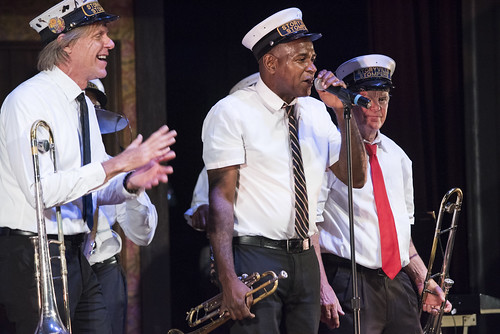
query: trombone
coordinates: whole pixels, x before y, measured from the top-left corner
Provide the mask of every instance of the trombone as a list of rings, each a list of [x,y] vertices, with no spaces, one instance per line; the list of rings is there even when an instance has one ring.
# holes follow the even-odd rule
[[[186,319],[190,327],[194,327],[204,323],[209,322],[206,325],[186,334],[205,334],[212,331],[226,322],[230,319],[230,315],[226,313],[220,315],[220,307],[222,300],[222,294],[219,294],[197,306],[192,308],[187,314]],[[253,305],[275,292],[278,286],[278,280],[287,278],[288,276],[287,272],[282,270],[278,276],[272,271],[266,271],[261,275],[258,273],[254,273],[250,275],[243,275],[241,279],[242,282],[252,289],[246,295],[247,297],[262,290],[263,292],[255,298],[253,300],[252,305]],[[253,284],[268,276],[271,277],[256,288],[252,288]],[[177,329],[170,329],[167,334],[184,334],[183,332]],[[267,289],[271,284],[271,289]]]
[[[31,126],[31,149],[34,171],[35,200],[38,236],[31,239],[34,247],[35,273],[35,277],[37,282],[38,300],[40,314],[40,318],[35,333],[38,334],[71,334],[71,327],[66,263],[64,237],[62,226],[61,208],[57,205],[56,209],[56,216],[58,228],[58,240],[48,240],[46,232],[43,197],[40,176],[39,152],[44,153],[50,150],[50,156],[52,160],[54,168],[54,172],[57,172],[55,152],[55,146],[52,131],[47,123],[42,120],[38,120]],[[58,313],[54,289],[51,265],[51,257],[49,251],[49,243],[54,243],[59,245],[59,256],[55,257],[59,259],[61,264],[61,276],[63,291],[63,297],[66,320],[66,328],[63,324]],[[38,140],[37,135],[39,127],[43,128],[47,131],[49,136],[48,140]]]
[[[421,298],[420,313],[421,314],[424,301],[429,293],[428,286],[430,279],[438,278],[435,280],[443,291],[445,296],[445,301],[441,303],[439,310],[436,314],[430,313],[423,331],[424,334],[437,334],[441,333],[441,324],[448,293],[454,283],[449,277],[449,266],[451,259],[451,255],[453,250],[458,218],[460,213],[463,199],[463,191],[459,188],[451,188],[444,196],[441,203],[436,224],[435,232],[428,267]],[[440,236],[445,233],[449,233],[447,242],[444,254],[441,272],[432,275],[432,269],[437,249],[438,243],[440,243]],[[443,230],[441,225],[445,212],[452,215],[450,226]],[[449,200],[454,195],[456,195],[455,202]]]

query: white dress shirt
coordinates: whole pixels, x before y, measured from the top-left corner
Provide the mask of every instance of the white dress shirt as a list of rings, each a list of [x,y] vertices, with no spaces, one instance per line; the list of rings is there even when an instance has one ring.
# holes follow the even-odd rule
[[[0,204],[0,226],[27,231],[37,232],[37,224],[34,193],[34,172],[31,151],[30,130],[33,123],[38,120],[45,120],[52,130],[55,144],[56,162],[58,172],[54,174],[54,165],[48,153],[39,154],[41,182],[45,214],[46,229],[48,234],[57,234],[57,226],[54,206],[61,205],[64,233],[70,235],[89,231],[81,215],[82,203],[81,197],[101,185],[105,179],[105,172],[101,163],[108,158],[103,145],[93,104],[86,98],[89,111],[92,163],[81,166],[79,107],[76,97],[83,92],[75,82],[55,66],[53,70],[43,71],[20,85],[7,96],[0,111]],[[122,185],[124,174],[120,174],[93,194],[94,207],[98,204],[116,204],[135,196],[127,192]],[[47,132],[40,127],[38,139],[47,139]]]
[[[414,220],[412,165],[411,161],[402,149],[393,141],[379,132],[377,138],[373,143],[378,145],[377,155],[384,177],[386,189],[396,226],[402,267],[406,266],[409,262],[409,251],[411,236],[411,226]],[[347,186],[334,176],[329,170],[325,175],[325,182],[322,189],[318,206],[318,225],[320,232],[320,241],[321,251],[325,253],[331,253],[347,259],[351,259]],[[357,263],[368,268],[375,269],[382,268],[379,226],[374,197],[370,166],[368,164],[367,181],[364,187],[360,189],[353,189],[353,212],[356,259]]]
[[[188,225],[192,226],[192,217],[194,213],[195,213],[199,206],[206,204],[207,206],[209,203],[208,197],[209,189],[208,176],[206,168],[204,166],[198,177],[197,182],[194,189],[192,199],[191,206],[184,214],[184,216]]]
[[[115,205],[106,205],[99,207],[98,218],[98,224],[94,242],[96,247],[91,254],[86,254],[91,265],[108,259],[117,254],[119,254],[122,248],[122,241],[120,235],[115,232],[112,228],[116,221],[120,225],[126,237],[139,246],[146,246],[150,244],[152,240],[157,226],[158,218],[157,212],[155,207],[151,202],[146,192],[142,192],[140,195],[133,199],[129,199],[123,203]],[[87,237],[86,242],[92,242]]]
[[[208,170],[239,164],[239,176],[234,206],[234,235],[259,235],[274,239],[288,239],[296,237],[294,229],[294,194],[292,164],[288,128],[288,118],[283,108],[284,101],[267,87],[260,77],[255,86],[239,90],[218,102],[209,112],[204,122],[202,134],[203,144],[203,159]],[[323,102],[311,97],[302,97],[293,101],[299,121],[299,138],[304,165],[308,196],[310,221],[310,236],[318,231],[315,224],[317,201],[325,169],[337,161],[341,143],[341,137],[330,117]]]

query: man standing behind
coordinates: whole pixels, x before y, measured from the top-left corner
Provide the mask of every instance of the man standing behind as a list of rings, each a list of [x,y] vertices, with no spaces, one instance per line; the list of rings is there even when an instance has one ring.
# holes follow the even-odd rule
[[[221,284],[223,297],[221,312],[228,312],[233,320],[239,320],[231,326],[231,333],[277,333],[281,331],[291,334],[316,333],[320,317],[319,268],[311,238],[317,231],[315,226],[316,206],[324,171],[328,167],[347,183],[345,141],[342,103],[332,94],[319,92],[324,103],[309,96],[314,82],[316,54],[312,43],[322,35],[309,32],[304,24],[301,11],[294,7],[274,14],[257,25],[247,33],[242,42],[245,47],[251,49],[259,64],[260,77],[255,86],[242,89],[221,100],[211,109],[204,122],[202,137],[204,143],[203,158],[208,171],[209,183],[209,215],[208,232],[214,253],[218,278]],[[273,271],[277,273],[283,269],[289,273],[289,279],[280,281],[277,292],[264,299],[250,309],[252,297],[244,298],[249,288],[237,278],[243,273]],[[365,183],[366,157],[356,125],[352,121],[354,184],[360,188]],[[344,85],[331,72],[323,70],[318,75],[324,87]],[[340,122],[340,134],[325,109],[325,104],[335,109]]]
[[[119,224],[125,236],[138,246],[146,246],[150,244],[154,236],[158,221],[158,217],[156,209],[145,191],[140,191],[135,198],[131,198],[122,203],[114,205],[105,205],[98,207],[97,223],[91,232],[87,234],[84,244],[85,254],[101,286],[112,329],[113,334],[125,334],[128,297],[126,276],[120,261],[120,253],[122,249],[122,238],[112,228],[115,223]],[[120,116],[105,109],[107,101],[107,96],[102,82],[98,79],[90,80],[85,90],[86,95],[90,98],[95,107],[101,132],[117,130],[117,126],[124,126],[129,123],[125,121],[120,123]]]
[[[360,316],[361,324],[360,332],[368,334],[382,334],[421,333],[417,296],[414,291],[410,279],[415,283],[421,294],[427,270],[411,241],[411,228],[414,218],[412,164],[405,152],[393,141],[381,133],[380,129],[386,120],[395,65],[394,60],[384,55],[367,55],[352,59],[339,66],[335,74],[344,80],[350,90],[357,92],[371,100],[371,107],[367,109],[355,105],[352,111],[368,153],[370,165],[367,182],[363,188],[353,190],[354,228],[361,308]],[[319,333],[353,333],[352,282],[347,186],[333,173],[327,171],[319,206],[324,205],[324,222],[319,223],[321,250],[323,254],[324,272],[321,267],[322,307],[322,321],[328,326],[321,325]],[[430,311],[444,300],[444,295],[435,282],[431,281],[430,289],[435,293],[427,298],[423,310]],[[338,308],[347,314],[340,319],[340,328],[331,331],[326,327],[335,328],[339,326]],[[339,297],[341,308],[337,304],[335,294]],[[445,310],[452,310],[449,302]]]
[[[30,129],[37,120],[44,120],[52,129],[58,173],[54,172],[53,164],[49,154],[40,152],[40,185],[43,190],[43,215],[40,220],[45,224],[48,238],[57,238],[56,206],[61,206],[66,248],[70,311],[74,333],[110,333],[110,327],[100,287],[81,249],[82,238],[93,226],[93,211],[97,205],[116,204],[137,196],[137,192],[168,181],[168,175],[173,172],[172,167],[160,164],[175,158],[175,153],[169,148],[175,141],[176,133],[163,126],[143,142],[141,134],[122,153],[110,159],[104,149],[94,108],[83,92],[89,80],[106,76],[107,57],[114,44],[108,35],[107,22],[117,20],[117,16],[106,13],[97,1],[84,1],[64,0],[31,21],[31,26],[40,34],[44,47],[39,55],[38,69],[42,72],[18,86],[5,100],[0,112],[0,220],[0,308],[5,310],[6,320],[15,326],[15,333],[34,333],[39,319],[37,288],[34,276],[34,257],[30,237],[37,234],[37,214],[34,192],[34,174],[30,142]],[[60,281],[56,280],[56,294],[58,298],[59,314],[64,318]],[[47,139],[47,132],[41,128],[37,139]],[[54,268],[59,266],[58,261],[54,261]]]

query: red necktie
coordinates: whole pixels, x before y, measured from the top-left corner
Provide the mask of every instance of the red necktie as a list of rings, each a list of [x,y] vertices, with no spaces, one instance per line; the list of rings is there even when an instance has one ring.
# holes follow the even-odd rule
[[[376,155],[377,145],[372,145],[365,143],[366,150],[369,156],[369,160],[371,169],[371,174],[375,201],[379,223],[379,227],[381,243],[382,269],[390,279],[393,279],[401,269],[401,263],[397,236],[394,219],[391,209],[386,190],[382,172]]]

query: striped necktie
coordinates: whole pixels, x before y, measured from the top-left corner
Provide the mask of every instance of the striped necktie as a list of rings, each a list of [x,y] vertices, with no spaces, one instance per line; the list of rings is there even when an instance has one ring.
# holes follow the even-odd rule
[[[390,204],[388,199],[382,172],[376,153],[377,151],[377,144],[372,145],[365,143],[366,150],[369,156],[373,189],[379,225],[381,245],[382,269],[389,278],[393,279],[401,269],[401,264],[399,248],[395,223]]]
[[[91,149],[90,142],[89,121],[88,108],[85,99],[84,93],[82,93],[76,98],[79,103],[80,107],[81,136],[82,138],[82,149],[83,161],[82,165],[85,165],[91,162]],[[93,211],[92,194],[87,194],[82,197],[83,203],[83,208],[82,217],[86,222],[90,230],[92,231],[93,225]]]
[[[294,111],[294,105],[286,105],[285,109],[288,115],[289,123],[289,127],[290,145],[292,154],[292,158],[294,179],[295,203],[295,231],[299,238],[304,239],[308,238],[309,222],[308,205],[308,201],[305,176],[298,137],[298,123]]]

